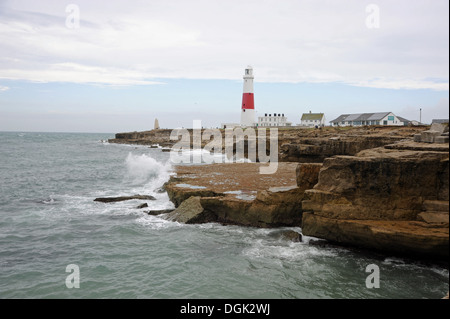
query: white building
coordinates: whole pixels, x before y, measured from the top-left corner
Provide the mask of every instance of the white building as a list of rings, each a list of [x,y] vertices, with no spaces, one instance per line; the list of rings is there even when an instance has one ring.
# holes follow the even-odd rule
[[[274,113],[273,115],[271,114],[267,114],[267,113],[263,116],[258,117],[258,127],[280,127],[291,126],[292,124],[293,123],[287,121],[287,117],[283,114],[278,114]]]
[[[300,126],[309,127],[321,127],[326,125],[325,117],[324,113],[311,113],[311,111],[308,113],[303,113],[301,120]]]
[[[347,114],[340,115],[340,116],[334,120],[330,121],[332,126],[352,126],[375,125],[405,126],[405,124],[401,119],[391,112],[384,112],[380,113],[369,113]]]

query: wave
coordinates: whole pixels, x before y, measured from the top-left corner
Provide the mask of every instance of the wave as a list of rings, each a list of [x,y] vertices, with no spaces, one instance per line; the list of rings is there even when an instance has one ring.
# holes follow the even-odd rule
[[[129,153],[125,161],[126,170],[125,179],[126,182],[134,186],[140,186],[149,187],[153,190],[161,186],[169,179],[172,167],[169,162],[165,163],[162,163],[151,157],[145,154],[137,155]]]

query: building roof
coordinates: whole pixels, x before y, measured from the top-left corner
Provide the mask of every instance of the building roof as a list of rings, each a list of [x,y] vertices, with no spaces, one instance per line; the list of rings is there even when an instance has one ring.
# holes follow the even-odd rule
[[[389,114],[393,112],[379,112],[377,113],[365,113],[349,114],[345,114],[341,115],[337,118],[335,120],[329,121],[332,123],[346,121],[346,122],[351,121],[377,121],[381,120],[387,116]]]
[[[303,113],[301,120],[303,121],[306,120],[322,120],[323,116],[324,118],[324,113]]]
[[[405,118],[398,116],[397,117],[398,119],[403,122],[407,124],[411,122],[411,121]]]
[[[449,119],[433,119],[432,122],[432,124],[437,123],[441,124],[445,123],[449,123]]]
[[[340,122],[345,121],[345,119],[350,115],[348,114],[343,114],[341,115],[337,118],[335,120],[329,121],[332,122]]]

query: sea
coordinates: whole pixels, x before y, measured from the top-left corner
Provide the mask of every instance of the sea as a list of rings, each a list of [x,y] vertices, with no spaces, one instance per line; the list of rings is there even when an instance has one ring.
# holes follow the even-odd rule
[[[235,226],[226,226],[215,223],[188,225],[166,220],[163,216],[151,216],[144,211],[174,208],[167,195],[161,188],[174,172],[169,153],[146,146],[111,144],[106,141],[115,134],[2,132],[0,136],[0,299],[259,299],[441,299],[449,289],[449,277],[448,264],[428,262],[333,245],[319,239],[305,236],[302,242],[290,242],[279,235],[281,230],[293,230],[301,233],[301,228],[265,229]],[[112,203],[94,202],[97,197],[136,195],[154,195],[153,201],[134,200]],[[146,202],[149,208],[141,209],[136,207]]]

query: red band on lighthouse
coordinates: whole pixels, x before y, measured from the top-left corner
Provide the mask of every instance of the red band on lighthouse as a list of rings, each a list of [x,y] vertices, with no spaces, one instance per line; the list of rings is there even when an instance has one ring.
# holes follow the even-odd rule
[[[252,93],[243,93],[242,108],[243,109],[254,109],[254,94]]]

